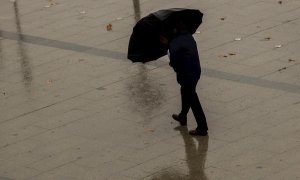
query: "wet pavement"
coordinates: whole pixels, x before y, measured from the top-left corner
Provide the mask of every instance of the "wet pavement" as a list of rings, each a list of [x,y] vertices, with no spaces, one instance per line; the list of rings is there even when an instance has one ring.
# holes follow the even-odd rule
[[[0,180],[30,179],[35,180],[60,179],[64,180],[101,179],[193,179],[201,180],[280,179],[300,179],[300,70],[300,0],[275,1],[271,0],[200,0],[174,1],[156,0],[105,0],[99,1],[83,0],[2,0],[0,8]],[[188,135],[188,130],[195,128],[195,121],[190,111],[187,127],[178,127],[177,123],[173,122],[170,115],[180,110],[180,91],[174,73],[169,66],[167,57],[147,64],[134,64],[126,59],[127,47],[132,28],[137,20],[153,11],[172,7],[199,8],[204,14],[204,21],[195,37],[198,44],[203,72],[197,91],[208,120],[209,136],[196,138]],[[108,31],[108,24],[112,24],[112,29]]]

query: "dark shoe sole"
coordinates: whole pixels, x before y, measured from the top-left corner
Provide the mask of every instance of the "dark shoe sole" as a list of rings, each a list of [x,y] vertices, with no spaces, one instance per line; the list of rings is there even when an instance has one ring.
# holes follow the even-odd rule
[[[180,118],[179,117],[178,115],[174,114],[173,113],[172,117],[175,121],[179,122],[181,126],[186,126],[187,125],[187,121]]]

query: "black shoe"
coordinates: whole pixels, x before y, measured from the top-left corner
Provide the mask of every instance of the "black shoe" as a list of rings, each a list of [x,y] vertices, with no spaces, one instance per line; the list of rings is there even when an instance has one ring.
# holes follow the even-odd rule
[[[187,119],[181,118],[178,116],[180,115],[174,114],[172,116],[173,119],[179,122],[181,126],[186,126],[187,124]]]
[[[195,136],[207,136],[208,135],[207,131],[197,131],[196,129],[194,130],[189,131],[189,134]]]

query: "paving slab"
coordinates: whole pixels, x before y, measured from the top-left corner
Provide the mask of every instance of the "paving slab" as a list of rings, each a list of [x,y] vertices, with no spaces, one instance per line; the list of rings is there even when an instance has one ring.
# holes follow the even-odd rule
[[[299,127],[300,111],[300,53],[300,0],[275,1],[271,0],[182,0],[104,0],[100,1],[84,0],[2,0],[0,10],[0,180],[48,180],[149,179],[195,179],[199,180],[268,179],[299,179],[300,155]],[[156,61],[144,64],[131,62],[126,58],[129,39],[136,21],[154,11],[174,7],[200,9],[204,14],[203,23],[194,36],[197,42],[203,71],[197,90],[202,105],[208,120],[209,136],[196,138],[188,135],[188,130],[195,128],[196,124],[192,113],[188,113],[188,125],[184,128],[172,120],[170,115],[180,110],[180,88],[176,81],[176,75],[170,67],[168,57],[163,57]],[[113,25],[110,31],[105,27],[109,24]]]

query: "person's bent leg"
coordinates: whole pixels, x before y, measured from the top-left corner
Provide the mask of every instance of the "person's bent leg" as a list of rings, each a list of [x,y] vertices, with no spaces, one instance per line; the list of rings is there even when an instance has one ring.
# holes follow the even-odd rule
[[[187,115],[191,106],[191,88],[188,86],[181,86],[181,103],[182,101],[181,111],[179,115],[179,117],[183,119],[187,119]]]

